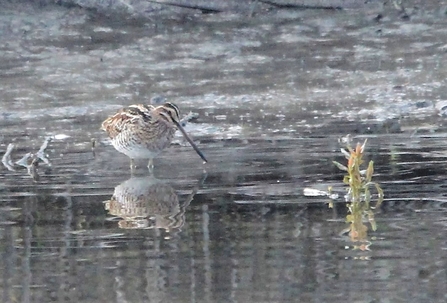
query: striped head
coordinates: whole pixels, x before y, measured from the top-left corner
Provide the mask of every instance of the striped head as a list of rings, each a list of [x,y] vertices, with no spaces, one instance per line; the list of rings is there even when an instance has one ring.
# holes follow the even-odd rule
[[[164,104],[155,108],[154,111],[155,111],[163,118],[167,121],[174,124],[178,127],[179,124],[180,126],[180,113],[179,109],[175,104],[168,102]]]
[[[184,137],[190,144],[196,152],[202,159],[205,163],[207,160],[203,154],[185,131],[181,125],[179,108],[174,104],[169,102],[168,102],[160,106],[156,107],[154,111],[157,111],[161,117],[162,117],[167,121],[176,125],[176,126],[180,131]]]

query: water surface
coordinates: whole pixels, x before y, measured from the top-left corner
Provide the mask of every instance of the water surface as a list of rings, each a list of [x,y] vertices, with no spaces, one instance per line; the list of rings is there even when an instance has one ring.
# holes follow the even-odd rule
[[[9,143],[16,145],[10,156],[15,162],[29,152],[36,153],[47,137],[52,138],[44,152],[49,163],[39,162],[37,181],[21,166],[0,169],[1,302],[445,302],[446,277],[445,189],[446,131],[443,115],[444,106],[446,19],[423,11],[408,20],[390,17],[378,23],[368,16],[346,11],[281,11],[249,20],[230,15],[213,15],[161,21],[127,21],[87,16],[81,11],[56,8],[42,12],[25,6],[22,11],[0,12],[3,34],[0,59],[1,138],[0,151],[3,156]],[[135,176],[131,176],[127,157],[116,152],[99,128],[101,121],[124,105],[147,101],[160,95],[177,104],[185,115],[191,110],[200,116],[185,127],[210,161],[205,165],[178,133],[173,145],[155,160],[154,174],[150,176],[142,160]],[[375,162],[375,177],[385,192],[385,200],[375,214],[378,230],[370,231],[365,242],[352,242],[346,232],[343,175],[331,162],[343,160],[338,139],[351,133],[354,143],[368,139],[367,156]],[[326,190],[331,185],[339,197],[329,209],[329,198],[304,196],[304,188]],[[49,16],[57,21],[40,22]]]

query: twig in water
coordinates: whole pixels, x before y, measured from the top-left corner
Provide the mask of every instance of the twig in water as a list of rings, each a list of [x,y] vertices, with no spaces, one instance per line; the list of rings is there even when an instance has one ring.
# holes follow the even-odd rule
[[[26,154],[19,160],[14,163],[16,164],[23,167],[28,168],[28,159],[32,157],[33,154],[32,153],[28,153]]]
[[[40,148],[36,154],[36,156],[40,159],[46,164],[49,166],[51,166],[51,164],[49,160],[45,154],[45,149],[49,146],[47,145],[51,142],[52,138],[53,137],[49,136],[47,137],[46,137],[43,143]]]
[[[25,167],[27,170],[28,175],[32,177],[34,181],[38,181],[40,177],[38,173],[38,164],[40,157],[31,153],[27,153],[26,155],[16,162],[16,164]]]
[[[5,153],[2,158],[2,162],[5,167],[10,171],[15,171],[13,162],[11,159],[11,153],[14,148],[14,144],[10,143],[9,145],[8,143],[7,149]]]
[[[32,159],[31,163],[28,165],[27,170],[28,174],[32,177],[34,181],[39,181],[40,177],[38,173],[38,168],[39,158],[38,158],[34,156]]]
[[[96,155],[95,151],[96,149],[96,140],[95,138],[91,138],[91,142],[92,146],[91,146],[93,157],[97,156]]]
[[[45,150],[48,146],[49,142],[51,142],[52,138],[53,137],[47,136],[39,149],[36,154],[30,153],[25,154],[19,161],[13,162],[11,158],[11,154],[14,148],[14,144],[9,144],[5,153],[2,158],[2,163],[7,169],[11,171],[15,171],[15,164],[26,168],[28,173],[33,179],[35,181],[39,181],[38,166],[39,160],[43,161],[43,162],[49,166],[52,166],[49,160],[45,154]]]

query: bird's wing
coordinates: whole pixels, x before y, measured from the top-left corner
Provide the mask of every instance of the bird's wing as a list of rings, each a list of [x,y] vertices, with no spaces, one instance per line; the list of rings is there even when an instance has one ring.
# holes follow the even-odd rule
[[[152,120],[152,114],[153,106],[147,105],[137,104],[139,105],[132,105],[126,108],[121,109],[114,115],[106,119],[102,124],[101,128],[108,134],[110,138],[114,138],[124,130],[137,124],[142,123],[150,123]]]

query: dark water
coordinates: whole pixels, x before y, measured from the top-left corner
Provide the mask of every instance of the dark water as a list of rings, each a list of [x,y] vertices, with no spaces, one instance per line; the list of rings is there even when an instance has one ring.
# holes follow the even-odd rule
[[[0,169],[0,295],[3,302],[445,302],[447,250],[445,182],[447,133],[444,121],[446,17],[423,11],[408,20],[390,17],[377,24],[370,16],[347,12],[282,12],[245,20],[232,16],[205,16],[151,23],[88,17],[81,11],[58,8],[44,12],[27,7],[0,13],[3,33],[0,58],[1,156],[12,142],[15,146],[10,156],[15,170]],[[186,127],[210,162],[205,166],[179,134],[173,145],[155,160],[154,175],[149,175],[142,160],[135,176],[131,176],[128,158],[115,151],[99,128],[101,121],[123,105],[146,101],[160,94],[178,105],[186,115],[191,110],[200,116]],[[355,143],[367,140],[367,157],[375,162],[374,180],[381,184],[386,198],[375,212],[377,227],[363,242],[353,242],[346,233],[343,175],[331,162],[343,160],[338,139],[350,133]],[[35,181],[26,168],[13,163],[29,152],[36,153],[47,137],[52,137],[44,153],[49,164],[40,161]],[[327,190],[330,185],[339,197],[329,209],[327,196],[304,196],[304,188]],[[40,21],[50,16],[56,21]]]

